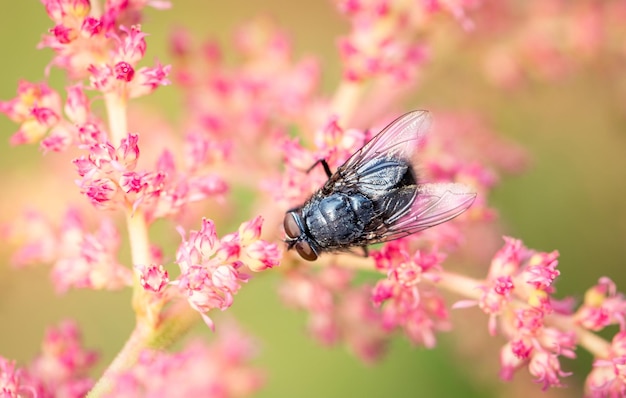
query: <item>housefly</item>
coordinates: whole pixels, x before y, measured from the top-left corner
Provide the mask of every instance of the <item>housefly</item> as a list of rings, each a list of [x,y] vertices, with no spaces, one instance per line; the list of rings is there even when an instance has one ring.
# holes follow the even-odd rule
[[[323,252],[349,251],[352,247],[362,247],[367,254],[367,245],[398,239],[447,221],[463,213],[474,201],[476,194],[463,184],[449,183],[419,183],[413,164],[413,155],[418,144],[422,140],[430,126],[430,114],[426,111],[412,111],[396,119],[357,151],[332,174],[326,160],[320,160],[328,177],[328,181],[301,206],[287,211],[284,220],[284,228],[287,238],[288,249],[295,249],[304,260],[313,261]]]

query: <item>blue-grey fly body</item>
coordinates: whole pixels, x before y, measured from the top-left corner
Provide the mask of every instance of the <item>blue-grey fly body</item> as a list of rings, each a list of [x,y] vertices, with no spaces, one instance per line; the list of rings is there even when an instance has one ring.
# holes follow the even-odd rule
[[[295,249],[304,260],[313,261],[323,252],[347,251],[355,247],[362,247],[367,254],[367,245],[398,239],[447,221],[459,215],[472,205],[476,195],[467,186],[455,183],[419,183],[413,162],[415,150],[429,129],[431,119],[428,111],[412,111],[396,119],[357,151],[332,174],[325,160],[319,160],[328,176],[328,181],[301,206],[287,212],[283,221],[288,249]]]

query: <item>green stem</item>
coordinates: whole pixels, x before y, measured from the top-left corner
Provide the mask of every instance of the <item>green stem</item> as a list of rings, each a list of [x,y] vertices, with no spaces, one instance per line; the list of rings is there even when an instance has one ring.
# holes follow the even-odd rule
[[[147,266],[151,263],[150,246],[148,232],[148,226],[144,214],[139,211],[132,213],[129,211],[126,218],[127,227],[129,235],[132,262],[134,274],[133,293],[132,303],[136,314],[136,318],[138,323],[144,322],[154,327],[158,320],[158,314],[160,310],[162,301],[158,300],[152,300],[152,295],[144,290],[140,283],[140,273],[136,266]]]
[[[338,115],[340,124],[347,125],[352,117],[358,105],[364,90],[364,83],[358,82],[354,82],[343,80],[334,95],[331,105],[331,110]]]
[[[146,347],[149,340],[149,335],[146,330],[141,328],[137,325],[124,346],[86,397],[93,398],[105,396],[112,388],[115,380],[115,376],[119,373],[130,368],[136,362],[140,352]]]
[[[105,94],[105,104],[107,109],[109,130],[111,141],[114,146],[119,145],[122,139],[125,138],[128,133],[127,120],[127,100],[117,92],[115,91]]]
[[[99,0],[91,0],[90,5],[91,3],[91,8],[90,15],[93,17],[98,18],[102,16],[102,7]]]

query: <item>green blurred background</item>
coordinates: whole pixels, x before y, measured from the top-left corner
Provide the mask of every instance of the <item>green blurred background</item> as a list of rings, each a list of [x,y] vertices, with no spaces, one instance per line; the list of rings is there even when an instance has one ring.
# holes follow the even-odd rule
[[[529,150],[533,166],[521,176],[505,179],[495,192],[491,202],[500,211],[507,234],[521,238],[530,247],[548,251],[559,249],[561,277],[557,285],[559,296],[572,295],[578,299],[601,275],[609,275],[624,290],[626,277],[622,271],[626,254],[626,133],[626,101],[615,92],[618,82],[606,77],[601,68],[588,69],[555,83],[536,83],[513,93],[496,89],[485,82],[475,55],[459,47],[455,57],[436,58],[426,70],[418,104],[448,109],[477,109],[484,113],[497,131],[502,131]],[[540,391],[521,371],[515,384],[503,384],[497,377],[497,355],[480,359],[493,364],[491,374],[477,372],[472,358],[455,355],[464,342],[462,334],[444,334],[435,350],[414,349],[404,338],[396,338],[386,359],[377,366],[365,366],[343,348],[323,349],[306,336],[304,314],[285,309],[275,296],[276,276],[267,275],[248,284],[237,298],[232,311],[247,331],[256,335],[263,348],[257,362],[268,371],[269,380],[260,397],[337,397],[347,395],[365,397],[511,397]],[[86,345],[102,351],[101,370],[119,349],[133,327],[133,315],[129,307],[130,292],[73,291],[60,297],[53,293],[46,267],[16,271],[7,264],[10,248],[2,247],[0,273],[0,355],[26,363],[37,353],[45,327],[67,317],[75,318],[82,328]],[[329,1],[299,2],[276,0],[263,2],[233,1],[227,3],[192,0],[177,2],[171,11],[148,10],[143,30],[149,33],[147,61],[156,56],[167,63],[167,35],[174,26],[184,26],[201,36],[213,36],[227,43],[235,26],[259,14],[268,14],[291,33],[296,55],[315,54],[322,60],[325,90],[335,87],[340,74],[335,42],[348,28]],[[41,35],[52,26],[41,4],[37,1],[4,1],[0,7],[0,47],[3,53],[0,80],[0,100],[14,97],[18,79],[41,81],[52,53],[34,49]],[[0,175],[6,181],[26,179],[43,166],[36,146],[11,148],[7,139],[18,127],[2,116],[0,120]],[[173,120],[179,116],[180,98],[174,87],[167,87],[138,102],[156,107]],[[580,360],[564,363],[565,370],[574,369],[580,378],[589,370],[591,358],[579,349]],[[563,396],[581,396],[580,381],[575,376],[566,380],[571,389],[558,392]],[[3,217],[19,210],[28,198],[4,202]],[[486,333],[486,317],[477,316],[470,325],[480,333]],[[51,84],[59,89],[64,85],[61,73],[53,70]],[[454,314],[454,326],[467,328],[467,318]],[[205,327],[199,326],[193,333],[211,337]],[[28,196],[49,194],[28,189]],[[19,197],[19,193],[11,192],[5,197]],[[494,348],[502,342],[494,339]]]

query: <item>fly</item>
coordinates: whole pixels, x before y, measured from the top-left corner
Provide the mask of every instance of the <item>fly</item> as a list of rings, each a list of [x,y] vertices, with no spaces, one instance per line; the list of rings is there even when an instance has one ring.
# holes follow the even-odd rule
[[[313,261],[323,252],[347,251],[354,247],[362,247],[367,254],[367,245],[398,239],[447,221],[459,215],[471,206],[476,196],[467,186],[456,183],[419,183],[412,160],[416,148],[427,132],[431,123],[428,111],[412,111],[396,119],[357,151],[332,174],[326,160],[320,160],[328,177],[328,181],[301,206],[287,212],[284,219],[284,227],[288,249],[295,249],[304,260]]]

